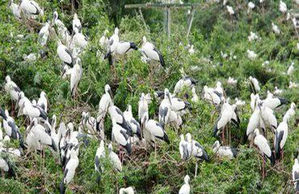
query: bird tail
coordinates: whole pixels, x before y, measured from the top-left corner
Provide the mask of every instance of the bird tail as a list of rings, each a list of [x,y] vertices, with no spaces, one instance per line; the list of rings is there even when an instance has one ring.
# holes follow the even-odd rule
[[[208,162],[210,160],[206,151],[204,149],[203,152],[202,159]]]
[[[125,147],[124,145],[124,147],[126,150],[129,156],[130,154],[131,156],[132,148],[130,143],[127,143]]]
[[[60,184],[60,194],[65,194],[66,188],[64,184],[64,183],[63,179]]]
[[[113,65],[112,54],[110,51],[104,56],[104,59],[107,59],[108,57],[109,65],[112,66]]]
[[[51,146],[56,153],[58,150],[58,149],[53,138],[51,138],[52,142]]]
[[[213,128],[213,136],[216,137],[217,137],[217,133],[219,129],[217,127],[217,121]]]
[[[160,53],[159,57],[160,61],[162,67],[165,67],[165,62],[163,57]]]
[[[138,50],[137,45],[135,43],[131,42],[130,43],[130,48],[136,50]]]
[[[271,154],[271,157],[269,158],[270,160],[271,166],[274,166],[275,164],[275,155],[273,151]]]
[[[170,141],[167,134],[164,132],[164,135],[163,140],[168,144],[170,144]]]

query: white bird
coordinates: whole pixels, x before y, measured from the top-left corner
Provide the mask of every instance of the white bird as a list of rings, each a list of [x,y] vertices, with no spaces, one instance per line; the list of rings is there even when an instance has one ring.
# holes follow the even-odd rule
[[[109,44],[110,46],[116,42],[119,42],[119,29],[116,27],[114,31],[114,33],[109,39]]]
[[[234,15],[235,13],[232,6],[228,6],[228,4],[226,7],[228,12],[230,15]]]
[[[74,14],[72,24],[73,31],[78,31],[76,32],[80,33],[82,29],[82,26],[77,14],[75,12]]]
[[[195,53],[194,46],[195,45],[191,45],[188,50],[189,54],[192,55]]]
[[[19,87],[11,80],[10,76],[7,75],[5,79],[5,83],[6,82],[4,87],[6,92],[8,93],[13,101],[17,101],[19,98],[19,94],[21,91]]]
[[[31,0],[21,0],[21,2],[19,8],[25,15],[26,16],[30,18],[34,18],[33,19],[37,18],[38,15],[43,16],[44,12],[43,11],[40,7],[35,1]]]
[[[161,103],[159,107],[159,122],[162,126],[164,129],[164,126],[168,124],[168,122],[170,114],[172,103],[172,99],[169,92],[167,88],[164,91],[164,98]]]
[[[190,156],[190,154],[188,148],[188,143],[185,139],[183,134],[180,135],[181,140],[179,144],[179,150],[181,157],[182,160],[187,160]]]
[[[148,103],[146,99],[146,97],[144,93],[142,93],[138,103],[138,117],[139,121],[143,121],[143,119],[146,115],[148,118]]]
[[[23,114],[31,118],[41,118],[45,120],[47,120],[47,113],[40,107],[32,104],[32,103],[25,101],[24,103]]]
[[[45,46],[47,42],[50,32],[49,30],[50,28],[50,23],[48,22],[47,21],[41,29],[40,29],[38,37],[38,42],[43,46]]]
[[[95,157],[95,171],[99,173],[102,173],[104,169],[103,165],[101,163],[100,165],[102,158],[103,160],[106,156],[105,151],[104,142],[105,141],[101,140],[100,145],[97,149]],[[100,176],[98,176],[97,181],[98,183],[100,180]]]
[[[130,125],[129,124],[125,119],[123,113],[119,108],[114,105],[113,105],[111,106],[110,106],[108,111],[112,121],[115,120],[115,122],[119,125],[124,129],[125,129],[128,135],[131,136],[132,136],[132,130]]]
[[[71,44],[70,47],[73,52],[72,53],[72,54],[74,58],[80,54],[86,47],[88,44],[87,38],[80,32],[79,32],[77,28],[75,28],[74,33],[75,33],[73,37],[72,38]]]
[[[199,98],[197,94],[196,95],[196,91],[195,87],[192,87],[192,97],[191,101],[195,103],[197,103],[199,100]]]
[[[123,112],[125,120],[129,123],[132,129],[133,134],[136,134],[139,139],[142,140],[141,128],[140,125],[133,116],[132,111],[132,106],[130,105],[128,105],[127,110]]]
[[[56,146],[54,141],[48,133],[46,133],[45,129],[42,125],[38,124],[38,122],[36,118],[34,118],[30,125],[30,130],[34,136],[36,140],[42,144],[43,145],[47,145],[51,147],[54,151],[57,151],[59,149]]]
[[[293,88],[297,88],[299,85],[298,83],[290,81],[289,83],[289,87],[290,89]]]
[[[280,30],[277,25],[276,26],[273,22],[271,25],[272,25],[272,29],[274,33],[278,35],[279,33],[280,35]]]
[[[291,119],[295,114],[295,112],[296,104],[293,102],[292,102],[289,109],[287,111],[283,117],[283,120],[287,120],[287,121]]]
[[[181,79],[176,83],[174,90],[174,92],[172,93],[176,94],[180,93],[184,88],[191,89],[191,87],[196,85],[197,81],[189,77],[185,77]]]
[[[287,103],[288,101],[286,99],[279,97],[273,97],[273,94],[269,91],[267,91],[268,95],[267,93],[267,98],[264,100],[263,101],[264,104],[268,107],[272,109],[272,110],[277,108]]]
[[[142,53],[142,55],[151,61],[155,61],[160,63],[162,67],[165,67],[165,64],[164,59],[160,51],[158,51],[154,45],[152,43],[148,42],[145,36],[143,36],[143,43],[141,49],[138,50]]]
[[[105,30],[103,35],[100,39],[99,41],[100,45],[104,48],[108,48],[107,47],[109,43],[109,40],[107,36],[106,35],[108,32],[108,30]]]
[[[200,143],[194,140],[192,140],[192,137],[190,133],[187,133],[186,135],[186,139],[188,143],[188,149],[189,155],[195,157],[197,159],[201,159],[207,161],[209,161],[209,157],[208,157],[207,153],[201,144],[198,144]]]
[[[62,43],[59,39],[58,42],[57,53],[59,57],[63,62],[65,64],[71,67],[73,67],[74,59],[70,50],[64,45]]]
[[[117,154],[113,151],[112,145],[111,142],[108,146],[109,155],[108,153],[108,155],[114,169],[115,170],[119,172],[123,171],[122,170],[122,164]]]
[[[150,133],[153,137],[157,139],[162,140],[169,144],[170,142],[167,134],[162,125],[158,122],[152,119],[149,120],[148,116],[146,114],[143,118],[142,123],[141,121],[143,128],[144,126],[144,130]]]
[[[61,182],[60,187],[60,193],[63,194],[65,193],[66,189],[65,185],[68,185],[73,179],[75,175],[76,168],[77,168],[79,164],[79,160],[75,151],[73,150],[71,150],[70,155],[70,160],[68,161],[64,170],[64,174],[63,179]]]
[[[128,187],[126,188],[122,188],[119,190],[119,194],[134,194],[134,190],[133,187]]]
[[[83,71],[82,67],[81,60],[80,58],[77,58],[74,66],[72,69],[70,82],[71,96],[74,98],[76,94],[77,90],[77,88],[82,77]]]
[[[235,98],[235,104],[237,107],[239,106],[243,106],[247,103],[246,102],[241,100],[237,98]]]
[[[105,92],[102,96],[99,103],[99,107],[97,119],[97,130],[100,131],[104,131],[104,118],[106,117],[109,107],[113,104],[112,99],[112,94],[110,86],[107,83],[105,86]]]
[[[264,136],[260,134],[258,129],[255,129],[254,132],[254,143],[257,147],[263,156],[265,156],[270,160],[272,167],[275,163],[275,157],[271,150],[271,149],[267,140]],[[263,161],[264,163],[264,158]],[[264,172],[264,169],[263,170]]]
[[[257,58],[257,54],[253,51],[251,50],[247,50],[247,57],[251,60],[255,60]]]
[[[40,94],[40,98],[38,100],[37,104],[47,113],[48,108],[48,104],[46,96],[46,94],[43,90]]]
[[[184,178],[184,183],[180,189],[179,192],[179,194],[190,194],[190,189],[191,191],[189,183],[190,179],[189,175],[186,175]]]
[[[137,45],[135,43],[131,42],[113,42],[113,43],[108,50],[108,51],[104,57],[104,59],[108,59],[109,63],[109,65],[113,65],[113,56],[116,57],[121,57],[125,55],[131,51],[133,50],[137,50]]]
[[[251,42],[255,40],[257,40],[261,38],[255,33],[251,31],[250,30],[250,35],[248,37],[248,41]]]
[[[279,95],[283,93],[283,90],[279,89],[276,85],[275,88],[275,89],[273,93],[277,95]]]
[[[255,4],[254,3],[250,1],[248,4],[248,11],[247,11],[249,14],[250,10],[252,10],[255,8]]]
[[[9,3],[9,7],[12,13],[17,19],[21,19],[21,16],[19,6],[12,1],[14,0],[10,0]]]
[[[59,19],[58,18],[58,14],[56,10],[53,14],[53,22],[57,28],[57,32],[59,37],[63,40],[65,45],[69,46],[70,41],[71,37],[69,32],[67,28],[65,26],[63,22]]]
[[[123,128],[123,127],[118,124],[117,124],[115,119],[112,119],[112,125],[113,123],[112,132],[113,140],[115,140],[120,146],[124,147],[129,155],[131,154],[132,150],[132,149],[131,145],[129,141],[129,137],[127,133],[127,130]]]
[[[4,172],[8,172],[10,168],[9,167],[8,163],[0,156],[0,169],[4,171]],[[1,155],[1,151],[0,153]]]
[[[280,159],[280,157],[283,157],[283,148],[286,142],[288,135],[288,127],[287,120],[284,119],[278,126],[276,130],[275,131],[274,146],[276,155],[276,159]]]
[[[287,75],[289,75],[289,76],[293,74],[294,70],[294,62],[292,62],[287,71]]]
[[[211,102],[212,103],[217,106],[222,102],[223,98],[224,97],[213,88],[209,88],[208,86],[204,86],[203,91],[203,95],[204,99],[205,99]]]
[[[279,11],[283,13],[284,15],[286,13],[288,9],[287,8],[286,2],[285,4],[284,2],[280,0],[279,7]]]
[[[236,157],[237,155],[237,151],[236,149],[229,146],[221,146],[219,141],[217,140],[212,147],[213,148],[213,152],[217,154],[220,158],[222,157],[226,157],[230,159],[232,159]]]
[[[260,90],[259,82],[255,77],[254,79],[251,75],[249,78],[251,86],[251,88],[256,95]]]
[[[267,125],[274,133],[274,131],[277,127],[277,120],[274,113],[272,109],[265,105],[267,104],[263,103],[261,103],[263,104],[258,106],[260,106],[261,114],[260,114],[263,121],[264,121],[265,125]]]
[[[21,141],[22,138],[18,128],[16,124],[15,125],[15,120],[9,115],[8,110],[6,110],[4,111],[0,106],[0,115],[3,119],[3,127],[5,131],[8,136],[14,139],[17,139]]]
[[[214,136],[216,136],[218,134],[219,130],[224,129],[224,128],[228,123],[232,122],[237,126],[239,125],[240,121],[238,116],[236,112],[236,105],[231,105],[227,102],[226,102],[222,105],[221,110],[221,112],[214,126],[213,131]]]
[[[294,163],[292,169],[292,178],[294,182],[293,181],[295,192],[299,192],[299,169],[298,156],[297,156],[294,161]]]
[[[236,85],[238,81],[234,78],[230,77],[229,77],[227,81],[228,84],[231,85]]]

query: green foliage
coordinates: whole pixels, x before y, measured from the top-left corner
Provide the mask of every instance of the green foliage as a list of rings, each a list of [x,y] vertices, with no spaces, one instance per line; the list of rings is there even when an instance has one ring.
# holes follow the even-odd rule
[[[56,53],[56,38],[51,35],[46,48],[41,48],[37,42],[37,33],[39,29],[32,29],[23,22],[17,22],[8,9],[7,4],[2,2],[0,6],[0,80],[4,80],[5,76],[9,75],[30,99],[36,99],[41,91],[45,91],[50,102],[50,116],[56,114],[59,121],[79,123],[81,111],[89,111],[95,117],[100,98],[104,91],[105,84],[110,84],[114,94],[114,103],[124,111],[129,103],[133,106],[133,115],[137,115],[137,104],[141,93],[152,93],[156,90],[163,90],[166,86],[172,91],[177,81],[181,78],[179,69],[184,68],[186,74],[198,80],[197,93],[200,94],[204,85],[214,86],[216,81],[222,81],[227,96],[233,99],[237,97],[249,103],[250,95],[248,76],[257,77],[261,84],[261,96],[265,97],[268,89],[273,91],[275,85],[284,91],[282,96],[298,104],[299,89],[288,89],[289,81],[298,82],[299,73],[297,59],[299,51],[295,48],[297,41],[290,21],[286,21],[278,10],[278,2],[265,1],[264,12],[259,6],[247,14],[247,1],[229,1],[236,11],[236,17],[230,17],[225,8],[220,4],[212,4],[197,10],[189,39],[186,39],[187,26],[186,22],[187,16],[186,11],[177,10],[173,11],[172,35],[169,40],[162,30],[163,11],[144,11],[145,21],[150,32],[145,27],[141,17],[131,10],[129,15],[123,15],[115,11],[114,1],[96,0],[82,0],[78,14],[83,24],[83,33],[88,36],[89,45],[81,56],[83,67],[83,77],[80,83],[78,100],[72,100],[70,96],[69,81],[61,78],[62,65]],[[267,178],[262,182],[261,173],[261,158],[256,149],[249,147],[249,143],[244,143],[244,136],[251,113],[249,104],[239,110],[241,124],[239,128],[230,126],[232,133],[232,145],[241,151],[235,160],[220,159],[214,156],[211,147],[216,140],[212,135],[212,129],[218,115],[216,107],[201,99],[198,103],[192,105],[193,109],[184,118],[184,124],[178,132],[169,127],[167,129],[171,144],[158,143],[157,153],[151,149],[136,148],[131,158],[125,157],[123,173],[116,173],[107,159],[102,161],[105,167],[100,184],[96,183],[97,174],[94,170],[94,157],[98,144],[97,140],[90,140],[89,146],[80,145],[80,162],[74,179],[68,189],[67,193],[116,193],[120,187],[134,186],[138,193],[177,193],[183,182],[183,177],[188,173],[191,177],[192,193],[291,193],[293,186],[289,180],[295,151],[298,146],[299,129],[294,120],[289,125],[289,136],[284,149],[284,159],[273,168],[266,164]],[[26,159],[15,160],[16,176],[7,176],[0,180],[0,193],[57,193],[63,174],[57,158],[47,148],[44,160],[39,153],[30,153]],[[106,28],[112,35],[114,26],[110,21],[114,19],[120,28],[120,39],[135,42],[140,46],[144,35],[162,52],[166,62],[167,69],[155,68],[156,73],[152,73],[150,67],[141,61],[139,52],[132,52],[113,67],[103,60],[104,50],[99,44],[99,40]],[[210,162],[199,162],[198,177],[193,177],[196,161],[192,159],[186,162],[181,162],[178,149],[179,142],[178,133],[191,133],[194,138],[204,146],[211,158]],[[45,8],[46,15],[39,21],[51,20],[53,10],[57,10],[60,18],[70,30],[72,18],[68,0],[62,3],[39,0],[40,5]],[[2,90],[0,97],[0,105],[11,109],[10,99]],[[149,108],[151,118],[157,118],[158,100],[154,99]],[[284,74],[292,60],[295,62],[295,73],[290,77]],[[250,31],[257,32],[261,39],[250,43],[247,38]],[[111,122],[108,118],[105,122],[105,134],[109,140],[111,136]],[[253,61],[248,59],[246,50],[254,50],[259,57]],[[190,55],[184,46],[192,42],[196,51],[194,55]],[[272,32],[271,22],[277,24],[282,32],[279,36]],[[236,78],[239,83],[235,86],[231,86],[226,83],[228,76]],[[23,60],[24,55],[36,53],[38,57],[33,61]],[[277,109],[276,114],[280,121],[288,106]],[[26,121],[21,117],[16,120],[23,133]],[[48,54],[42,59],[39,55],[40,51],[44,51]],[[221,56],[221,52],[229,54],[226,60]],[[270,62],[268,66],[261,66],[266,59]],[[290,7],[292,1],[286,1]],[[18,143],[12,142],[12,146]],[[272,146],[273,141],[269,138]]]

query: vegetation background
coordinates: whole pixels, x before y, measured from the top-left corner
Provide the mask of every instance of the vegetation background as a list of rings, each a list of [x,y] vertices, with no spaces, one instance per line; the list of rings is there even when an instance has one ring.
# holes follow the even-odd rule
[[[77,12],[83,25],[83,32],[88,38],[89,46],[81,57],[84,71],[79,87],[80,97],[75,101],[70,98],[69,82],[61,78],[62,64],[56,53],[56,39],[51,35],[46,48],[42,48],[37,42],[39,26],[33,28],[24,22],[17,21],[10,12],[7,1],[0,1],[0,70],[1,106],[10,109],[11,105],[9,97],[5,94],[3,85],[5,76],[9,75],[30,99],[37,99],[41,91],[45,91],[50,103],[50,116],[56,114],[59,121],[79,123],[82,111],[89,111],[95,117],[100,98],[107,83],[111,85],[114,93],[114,102],[123,111],[129,103],[133,106],[134,115],[137,115],[137,103],[141,92],[152,92],[167,87],[172,91],[176,82],[181,78],[179,69],[184,68],[186,74],[198,80],[197,91],[200,95],[204,85],[214,86],[217,80],[222,82],[227,96],[232,99],[236,97],[250,102],[249,76],[257,77],[261,84],[261,96],[265,97],[268,90],[273,91],[275,85],[284,90],[282,96],[299,105],[299,88],[288,89],[289,81],[298,82],[299,78],[297,39],[291,21],[286,21],[286,17],[278,11],[279,1],[265,1],[262,8],[257,0],[252,0],[258,6],[248,13],[246,0],[229,0],[228,4],[232,6],[236,13],[232,18],[221,3],[209,4],[202,1],[189,1],[202,3],[203,7],[197,9],[189,40],[186,38],[188,10],[172,10],[172,33],[169,40],[163,31],[163,10],[147,10],[143,12],[147,27],[145,27],[141,17],[132,10],[125,10],[122,5],[132,3],[143,3],[147,1],[79,0],[79,8]],[[122,173],[114,173],[109,166],[108,160],[100,184],[96,184],[96,174],[94,170],[94,156],[99,143],[92,139],[89,145],[80,147],[79,163],[74,180],[67,191],[69,193],[116,193],[120,187],[134,186],[137,193],[177,193],[183,182],[183,177],[187,174],[191,175],[191,183],[192,193],[292,193],[291,170],[293,163],[294,153],[298,147],[299,129],[295,119],[289,124],[289,136],[284,149],[284,159],[272,168],[267,164],[267,176],[263,182],[261,176],[261,162],[258,152],[243,141],[243,138],[251,112],[249,103],[240,110],[241,124],[239,129],[232,126],[232,145],[240,151],[239,156],[233,160],[219,159],[213,156],[211,147],[216,140],[212,135],[212,128],[218,114],[214,106],[201,99],[193,105],[194,109],[184,117],[184,124],[179,133],[191,133],[195,139],[204,146],[212,160],[199,164],[198,176],[194,178],[195,161],[182,162],[178,151],[179,139],[177,132],[170,128],[166,128],[171,142],[170,146],[161,142],[156,160],[153,153],[141,149],[134,151],[131,158],[126,158]],[[0,179],[0,193],[58,193],[60,182],[63,176],[61,166],[47,149],[45,167],[41,163],[40,154],[34,154],[13,161],[16,174],[12,177],[7,175]],[[140,53],[133,52],[124,60],[115,65],[115,72],[111,71],[107,61],[103,60],[103,51],[98,42],[106,29],[112,34],[116,24],[120,29],[120,39],[134,42],[141,46],[142,36],[146,37],[157,46],[164,56],[166,63],[166,71],[159,71],[150,83],[149,66],[140,60]],[[70,30],[72,18],[69,1],[56,1],[36,0],[45,11],[45,16],[39,19],[41,23],[51,20],[54,9],[59,12],[59,17]],[[23,59],[32,52],[37,54],[44,49],[48,54],[43,58],[39,57],[33,61]],[[248,38],[250,31],[257,32],[261,40],[249,43]],[[259,56],[256,60],[248,60],[246,49],[254,50]],[[295,72],[290,78],[285,73],[292,61],[295,62]],[[150,117],[156,117],[158,105],[155,100],[150,107]],[[289,105],[277,109],[276,114],[280,122]],[[229,86],[226,81],[229,76],[238,79],[237,86]],[[276,36],[272,31],[271,22],[278,25],[282,33]],[[21,117],[16,120],[21,131],[25,131],[25,120]],[[108,138],[111,133],[111,122],[107,119],[105,132]],[[191,56],[185,47],[189,43],[194,45],[195,53]],[[291,0],[285,0],[289,8],[296,8]],[[270,62],[268,66],[261,66],[266,59]],[[222,57],[221,52],[229,54],[227,58]],[[17,146],[17,142],[10,142],[11,146]]]

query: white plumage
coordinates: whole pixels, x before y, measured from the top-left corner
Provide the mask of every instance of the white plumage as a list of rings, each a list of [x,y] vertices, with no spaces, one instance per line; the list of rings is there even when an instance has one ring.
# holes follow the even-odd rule
[[[42,46],[46,45],[49,35],[50,31],[49,33],[50,25],[50,24],[48,21],[41,29],[39,32],[38,41]]]
[[[292,62],[287,71],[287,75],[289,75],[289,76],[293,74],[294,70],[294,62]]]
[[[119,190],[119,194],[134,194],[134,190],[133,187],[128,187],[126,188],[122,188]]]
[[[185,139],[183,134],[180,135],[181,140],[179,144],[179,150],[181,157],[182,160],[187,160],[190,156],[189,152],[188,151],[188,143]]]
[[[285,2],[284,4],[284,2],[280,0],[279,7],[279,11],[283,13],[284,15],[287,11],[287,6]]]
[[[12,1],[14,0],[10,0],[9,5],[9,7],[12,13],[17,19],[21,19],[21,16],[19,6]]]
[[[114,169],[115,170],[121,172],[122,170],[122,164],[117,154],[113,151],[112,145],[111,142],[108,146],[109,154],[110,155],[108,155]]]
[[[190,194],[190,189],[191,191],[189,183],[190,178],[187,174],[184,178],[184,183],[180,189],[179,192],[179,194]]]
[[[82,28],[82,26],[77,14],[75,12],[74,15],[72,23],[73,31],[81,32]]]
[[[260,134],[258,129],[256,129],[254,130],[255,138],[254,136],[254,141],[253,141],[256,146],[257,146],[259,150],[262,154],[267,156],[271,161],[271,164],[275,164],[273,163],[275,162],[274,157],[271,151],[271,149],[267,140],[264,136]]]
[[[74,66],[72,69],[71,76],[70,85],[71,93],[72,97],[75,97],[77,89],[77,88],[82,77],[83,70],[82,67],[80,58],[77,58]]]
[[[196,91],[195,87],[192,87],[192,97],[191,101],[195,103],[197,103],[199,100],[199,98],[196,92]]]
[[[10,76],[6,76],[5,80],[6,82],[4,87],[6,92],[9,94],[12,100],[17,101],[19,97],[19,93],[21,92],[20,88],[11,80]]]
[[[99,107],[97,119],[97,130],[104,130],[104,118],[105,118],[108,111],[110,105],[114,105],[113,104],[110,93],[111,93],[111,89],[109,85],[107,83],[105,86],[105,92],[101,98],[99,103]]]
[[[180,79],[176,84],[174,90],[174,94],[178,94],[179,93],[185,88],[188,88],[186,89],[190,88],[196,84],[196,81],[194,79],[187,77]]]
[[[294,163],[292,169],[292,178],[294,182],[294,184],[293,182],[294,186],[295,192],[299,192],[299,167],[298,158],[299,157],[295,158]]]
[[[260,90],[259,82],[255,77],[254,79],[251,75],[249,78],[249,79],[252,86],[252,88],[254,92],[254,93],[258,93]]]
[[[237,154],[236,149],[232,148],[228,146],[221,146],[219,141],[216,141],[213,146],[213,152],[217,154],[220,158],[222,157],[226,157],[231,159],[235,157],[236,157]]]
[[[270,25],[272,25],[272,29],[275,34],[279,35],[281,33],[279,27],[273,23]]]
[[[114,140],[120,145],[125,148],[129,155],[130,155],[132,150],[131,146],[129,142],[129,138],[127,132],[128,131],[119,125],[119,123],[118,125],[114,119],[112,121],[113,126],[112,129],[112,135]]]
[[[40,94],[40,98],[38,100],[37,104],[47,113],[48,108],[48,104],[46,96],[46,94],[43,90]]]
[[[287,120],[283,120],[278,126],[276,130],[275,131],[274,145],[276,154],[276,158],[279,159],[281,154],[281,152],[286,142],[288,135],[288,127]]]
[[[230,15],[234,15],[235,13],[232,6],[228,6],[228,4],[226,7],[228,12]]]
[[[60,40],[58,42],[57,53],[59,57],[63,62],[64,63],[69,66],[72,67],[73,67],[73,64],[74,60],[71,52],[65,45],[64,46]]]
[[[257,54],[253,51],[251,50],[247,50],[247,57],[251,60],[255,60],[257,58]]]
[[[104,142],[105,141],[101,140],[100,145],[97,149],[95,157],[95,169],[98,173],[99,172],[103,171],[103,166],[101,165],[100,167],[100,160],[104,158],[105,158],[106,154],[105,156],[105,151]]]
[[[154,61],[158,62],[164,67],[165,65],[164,60],[162,55],[155,47],[152,43],[148,42],[145,36],[143,36],[143,40],[142,49],[141,47],[140,51],[145,58],[150,61]]]
[[[21,3],[19,8],[25,15],[27,17],[35,19],[38,15],[43,16],[43,11],[40,7],[35,1],[31,0],[21,0]]]

